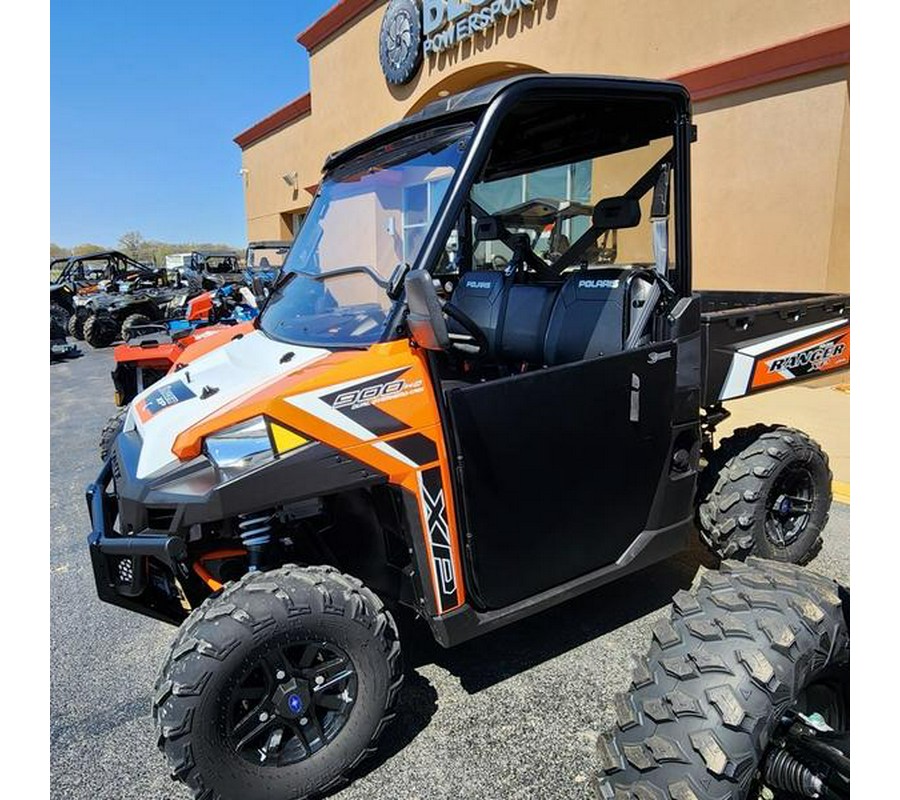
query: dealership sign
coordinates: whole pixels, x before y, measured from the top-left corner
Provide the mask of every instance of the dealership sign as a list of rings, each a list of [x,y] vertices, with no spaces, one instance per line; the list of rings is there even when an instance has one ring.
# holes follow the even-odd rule
[[[388,83],[405,84],[415,75],[425,55],[439,53],[455,47],[476,34],[488,31],[502,20],[515,15],[525,8],[533,8],[535,0],[422,0],[421,5],[414,0],[391,0],[385,12],[380,35],[380,62]]]

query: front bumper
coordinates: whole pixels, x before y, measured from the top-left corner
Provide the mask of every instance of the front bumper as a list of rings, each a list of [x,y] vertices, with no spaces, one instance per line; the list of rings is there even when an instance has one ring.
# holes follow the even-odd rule
[[[89,550],[98,595],[103,601],[177,625],[186,617],[187,612],[181,601],[179,591],[173,579],[176,575],[188,576],[188,569],[185,560],[187,553],[186,543],[182,538],[165,532],[148,529],[124,537],[115,527],[118,516],[118,500],[115,494],[108,491],[113,481],[113,461],[109,458],[95,481],[86,488],[86,497],[91,523],[91,531],[88,537]]]

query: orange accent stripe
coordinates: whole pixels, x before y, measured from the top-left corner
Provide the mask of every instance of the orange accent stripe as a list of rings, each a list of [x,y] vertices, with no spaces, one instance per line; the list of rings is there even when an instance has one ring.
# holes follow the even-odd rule
[[[780,383],[791,382],[797,378],[787,378],[776,372],[769,372],[768,365],[777,359],[799,351],[804,351],[840,337],[846,348],[838,355],[833,356],[824,363],[819,371],[823,374],[846,366],[850,360],[850,327],[846,326],[806,341],[800,340],[774,353],[768,353],[758,357],[750,389],[755,389]]]
[[[145,399],[141,399],[138,403],[135,404],[135,410],[140,420],[145,423],[148,421],[151,416],[147,409]]]

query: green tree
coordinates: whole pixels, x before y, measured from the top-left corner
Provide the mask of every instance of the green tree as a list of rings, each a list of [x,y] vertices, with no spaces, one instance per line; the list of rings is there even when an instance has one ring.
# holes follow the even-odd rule
[[[83,243],[72,248],[72,255],[85,255],[93,252],[106,250],[106,246],[90,243]]]
[[[142,251],[145,247],[146,243],[139,231],[128,231],[119,237],[118,244],[121,250],[132,257],[136,259],[141,255]]]
[[[54,243],[50,243],[50,258],[53,259],[71,256],[71,249],[60,246]]]

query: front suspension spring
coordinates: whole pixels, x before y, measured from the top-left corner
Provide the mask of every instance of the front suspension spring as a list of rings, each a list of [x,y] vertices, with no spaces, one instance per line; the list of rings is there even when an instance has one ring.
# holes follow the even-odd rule
[[[238,527],[243,545],[247,548],[249,559],[249,571],[258,571],[265,568],[267,551],[272,539],[272,514],[239,515]]]

